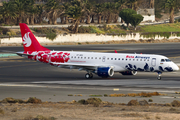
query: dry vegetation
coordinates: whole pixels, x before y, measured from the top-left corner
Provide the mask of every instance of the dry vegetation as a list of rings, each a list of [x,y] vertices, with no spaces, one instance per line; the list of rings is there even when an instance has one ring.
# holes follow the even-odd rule
[[[43,102],[39,99],[31,97],[27,100],[22,100],[18,99],[8,98],[3,99],[0,103],[0,119],[3,120],[68,120],[72,119],[79,120],[85,120],[83,119],[89,120],[96,119],[111,120],[109,119],[118,120],[120,119],[125,120],[147,120],[145,119],[153,120],[158,119],[169,120],[169,119],[178,120],[180,117],[180,113],[179,115],[180,109],[180,101],[175,100],[172,103],[164,104],[149,103],[145,100],[132,100],[128,102],[128,104],[121,103],[117,104],[103,101],[99,98],[90,98],[86,100],[81,99],[83,100],[68,102],[58,102],[54,103],[50,102]]]
[[[161,96],[165,95],[157,92],[149,93],[142,92],[140,93],[135,93],[121,94],[110,94],[109,97],[128,97],[126,96],[133,97],[139,96],[142,97],[148,97],[157,96]]]

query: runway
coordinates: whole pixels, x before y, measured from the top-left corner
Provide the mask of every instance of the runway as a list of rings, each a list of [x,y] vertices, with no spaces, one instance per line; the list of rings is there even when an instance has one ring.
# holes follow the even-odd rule
[[[49,65],[28,60],[24,58],[16,57],[12,57],[10,58],[0,58],[0,100],[6,97],[11,97],[23,99],[27,99],[29,97],[35,97],[40,98],[44,101],[67,101],[84,99],[88,98],[90,94],[99,95],[118,93],[128,93],[151,92],[156,91],[167,94],[167,96],[153,97],[154,101],[160,103],[165,102],[167,103],[179,98],[179,95],[174,93],[176,92],[180,92],[180,72],[172,73],[164,73],[160,81],[156,79],[157,75],[156,73],[139,73],[135,76],[123,76],[117,72],[112,78],[104,79],[94,75],[94,78],[91,80],[84,79],[85,71],[79,71],[75,70],[71,71],[67,69],[57,68]],[[49,49],[62,50],[71,50],[73,47],[73,50],[85,51],[110,52],[115,52],[112,50],[116,49],[120,52],[131,53],[135,51],[138,53],[161,54],[171,58],[175,63],[180,64],[179,50],[180,51],[179,43],[167,43],[165,44],[134,44],[114,45],[95,45],[73,46],[48,46]],[[122,98],[102,97],[103,100],[117,103],[122,102],[126,103],[132,99],[150,99],[148,98],[140,98],[136,97],[134,98],[130,97]],[[23,51],[23,47],[1,47],[0,52],[3,52],[4,50],[11,51]],[[82,95],[81,97],[75,96],[68,96],[68,94],[78,95]]]

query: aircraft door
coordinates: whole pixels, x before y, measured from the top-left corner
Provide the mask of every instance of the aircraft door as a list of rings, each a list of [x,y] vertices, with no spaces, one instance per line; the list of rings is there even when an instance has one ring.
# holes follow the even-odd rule
[[[102,58],[102,62],[105,62],[106,57],[104,55]]]
[[[152,58],[152,66],[155,67],[156,65],[156,58]]]

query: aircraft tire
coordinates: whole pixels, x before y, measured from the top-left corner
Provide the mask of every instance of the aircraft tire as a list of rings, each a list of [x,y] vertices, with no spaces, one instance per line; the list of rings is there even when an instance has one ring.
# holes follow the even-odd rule
[[[93,74],[91,73],[86,73],[85,76],[86,79],[90,79],[93,78]]]
[[[157,79],[160,80],[161,80],[161,76],[158,76]]]

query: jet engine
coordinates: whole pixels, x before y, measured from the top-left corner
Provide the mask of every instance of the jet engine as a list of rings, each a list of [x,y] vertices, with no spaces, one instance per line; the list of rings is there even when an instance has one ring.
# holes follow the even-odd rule
[[[113,68],[109,67],[100,67],[98,68],[97,69],[96,75],[97,74],[99,76],[104,78],[111,77],[114,75],[114,71]]]
[[[123,72],[119,72],[123,75],[136,75],[137,73],[137,71],[127,71]]]

